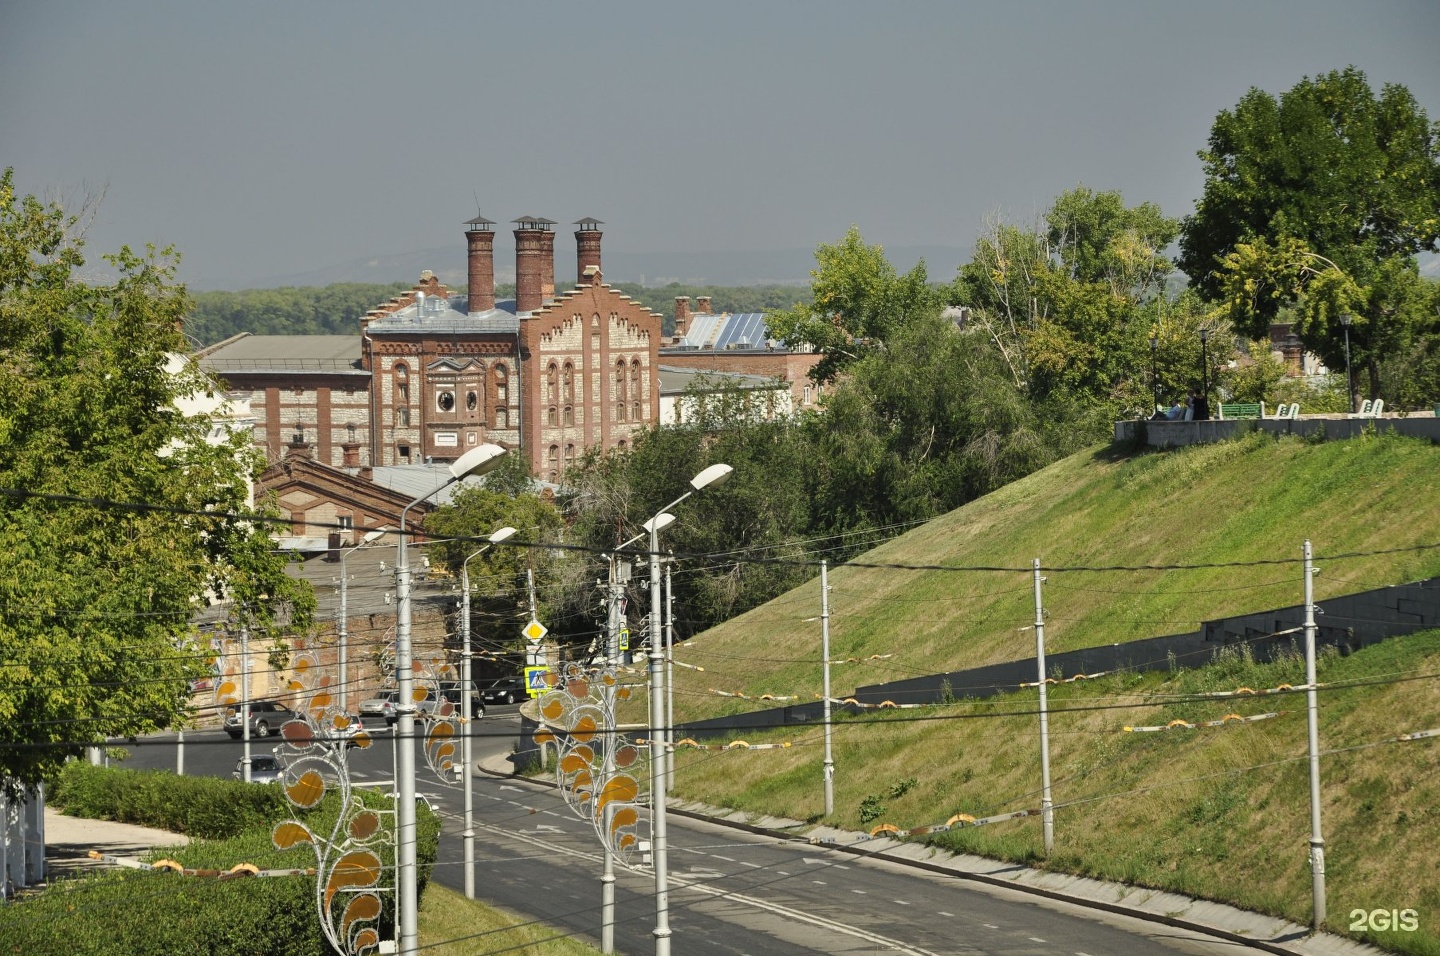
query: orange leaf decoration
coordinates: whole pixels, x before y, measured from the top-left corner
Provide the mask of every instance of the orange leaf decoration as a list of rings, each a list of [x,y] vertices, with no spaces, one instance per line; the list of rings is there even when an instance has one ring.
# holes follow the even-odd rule
[[[345,907],[340,922],[338,935],[343,939],[348,937],[350,927],[354,922],[362,920],[373,920],[379,917],[381,913],[381,905],[378,897],[369,893],[363,893],[355,896]]]
[[[277,825],[272,832],[272,841],[277,849],[286,850],[302,844],[314,842],[313,834],[303,825],[293,821],[286,821]]]
[[[366,810],[355,815],[350,822],[348,828],[351,838],[362,841],[368,839],[379,831],[381,821],[379,815],[373,811]]]
[[[368,851],[356,851],[344,855],[337,863],[326,885],[325,896],[325,903],[327,911],[336,892],[347,886],[363,887],[377,884],[381,874],[381,862],[375,854]]]
[[[286,785],[286,794],[292,804],[307,809],[315,807],[322,800],[325,790],[324,780],[317,771],[311,770],[305,772],[295,781]]]

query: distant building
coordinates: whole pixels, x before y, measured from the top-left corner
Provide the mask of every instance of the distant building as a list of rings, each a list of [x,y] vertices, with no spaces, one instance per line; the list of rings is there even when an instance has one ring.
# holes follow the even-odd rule
[[[713,313],[710,297],[697,297],[697,311],[691,312],[688,296],[675,299],[675,339],[659,350],[658,361],[669,367],[699,370],[718,375],[758,376],[784,382],[790,392],[790,408],[796,410],[811,409],[818,403],[820,392],[809,380],[809,372],[823,357],[811,349],[793,349],[771,336],[764,313]]]

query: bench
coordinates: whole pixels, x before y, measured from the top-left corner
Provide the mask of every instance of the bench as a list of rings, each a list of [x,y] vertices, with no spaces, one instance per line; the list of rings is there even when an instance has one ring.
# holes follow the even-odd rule
[[[1349,418],[1378,418],[1383,415],[1384,403],[1384,399],[1374,399],[1376,400],[1364,399],[1360,409],[1357,413],[1352,413],[1347,416]]]
[[[1299,416],[1299,407],[1298,403],[1294,403],[1286,404],[1282,402],[1277,407],[1274,418],[1281,420],[1297,420]]]
[[[1264,403],[1222,403],[1219,407],[1221,420],[1250,419],[1263,418]]]

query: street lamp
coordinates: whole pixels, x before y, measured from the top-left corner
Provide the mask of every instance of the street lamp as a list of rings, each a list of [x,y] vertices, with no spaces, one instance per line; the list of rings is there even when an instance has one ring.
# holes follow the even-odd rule
[[[651,596],[649,664],[651,779],[653,859],[656,897],[655,956],[670,956],[670,931],[668,921],[668,883],[664,744],[661,731],[664,721],[664,659],[661,626],[661,600],[658,534],[666,514],[696,492],[724,482],[734,471],[728,464],[716,464],[708,467],[691,479],[691,489],[655,514],[646,525],[649,535],[650,588]]]
[[[1354,413],[1355,409],[1354,402],[1354,393],[1351,364],[1350,339],[1350,327],[1354,318],[1349,312],[1340,314],[1339,318],[1344,330],[1347,391],[1347,404],[1349,413]]]
[[[482,475],[496,467],[506,452],[501,446],[486,443],[464,454],[449,467],[451,477],[442,485],[410,502],[401,512],[396,570],[398,607],[396,630],[395,661],[398,692],[397,721],[394,742],[398,752],[396,767],[398,803],[397,812],[397,867],[399,872],[398,905],[399,951],[402,956],[413,956],[418,947],[418,897],[416,847],[415,768],[414,746],[416,703],[413,694],[413,673],[411,639],[411,581],[406,545],[409,534],[406,519],[409,510],[452,484],[472,475]]]
[[[1197,420],[1209,419],[1210,415],[1209,411],[1208,354],[1207,346],[1209,335],[1209,329],[1201,327],[1198,332],[1202,346],[1202,392],[1200,398],[1199,406],[1192,417]]]
[[[1160,407],[1160,398],[1158,388],[1158,337],[1154,335],[1150,335],[1149,342],[1152,354],[1152,400],[1157,412]]]
[[[358,545],[340,551],[340,592],[338,630],[338,677],[340,710],[348,716],[348,681],[347,676],[348,654],[348,617],[347,594],[348,578],[345,561],[350,554],[372,543],[386,534],[387,529],[379,529],[367,532]]]
[[[464,781],[464,828],[462,835],[464,850],[464,885],[467,898],[475,899],[474,876],[475,859],[474,852],[472,755],[473,735],[470,726],[472,715],[472,673],[470,584],[468,574],[468,562],[489,550],[492,546],[508,539],[516,533],[515,528],[506,525],[489,536],[488,543],[464,559],[462,563],[462,604],[461,619],[462,651],[461,681],[462,769]]]

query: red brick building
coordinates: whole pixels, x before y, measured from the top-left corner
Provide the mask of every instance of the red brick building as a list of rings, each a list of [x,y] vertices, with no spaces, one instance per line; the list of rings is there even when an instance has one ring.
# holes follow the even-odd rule
[[[451,461],[484,441],[526,450],[536,477],[556,482],[587,447],[626,447],[636,431],[659,419],[657,354],[661,341],[661,317],[602,281],[600,221],[587,218],[577,222],[575,287],[556,295],[553,221],[530,216],[515,220],[517,297],[511,302],[495,301],[492,222],[479,215],[466,223],[469,294],[455,296],[428,271],[412,290],[368,312],[357,336],[238,336],[201,351],[201,363],[237,397],[248,398],[256,420],[255,440],[273,463],[291,447],[307,446],[316,461],[336,467],[355,468]]]

